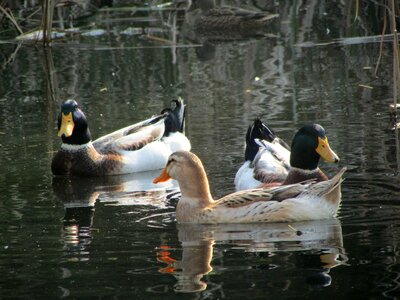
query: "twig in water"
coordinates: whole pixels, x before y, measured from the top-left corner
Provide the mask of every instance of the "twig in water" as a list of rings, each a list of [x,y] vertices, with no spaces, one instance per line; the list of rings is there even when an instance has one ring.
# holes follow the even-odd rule
[[[140,222],[148,219],[154,218],[160,216],[171,215],[175,213],[176,212],[166,212],[168,213],[163,213],[151,215],[146,217],[144,217],[138,220],[136,220],[136,222]]]
[[[301,234],[302,236],[302,232],[299,230],[298,230],[289,224],[288,223],[288,227],[292,230],[296,232],[296,235],[300,236]]]
[[[384,17],[383,21],[384,21],[383,25],[382,34],[380,45],[379,55],[378,58],[377,63],[375,68],[375,72],[374,74],[376,78],[377,76],[378,67],[379,67],[382,56],[383,51],[383,47],[384,37],[387,26],[387,17],[386,8],[384,11]]]

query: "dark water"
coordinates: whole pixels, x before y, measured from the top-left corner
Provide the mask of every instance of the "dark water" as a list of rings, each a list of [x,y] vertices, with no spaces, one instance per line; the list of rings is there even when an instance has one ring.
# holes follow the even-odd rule
[[[45,51],[39,46],[11,43],[1,44],[0,120],[0,298],[49,299],[65,298],[202,299],[246,299],[309,298],[396,299],[400,297],[400,269],[399,258],[400,208],[398,132],[391,130],[388,105],[392,102],[391,44],[384,43],[377,77],[374,73],[381,46],[362,37],[381,32],[374,15],[365,10],[361,18],[354,22],[354,7],[322,1],[285,1],[275,4],[265,1],[234,1],[246,8],[271,10],[282,17],[271,28],[270,36],[232,40],[227,34],[207,41],[207,37],[185,35],[182,12],[177,15],[168,11],[141,11],[137,13],[103,10],[81,21],[87,29],[103,29],[104,33],[92,31],[93,35],[75,35]],[[169,105],[171,99],[181,95],[187,103],[186,133],[206,167],[215,198],[233,191],[233,178],[243,159],[244,135],[249,124],[256,117],[260,117],[288,142],[298,127],[305,123],[318,122],[325,127],[332,147],[341,158],[340,166],[321,164],[330,176],[342,166],[349,167],[343,187],[342,209],[337,220],[291,224],[271,224],[200,226],[177,225],[173,215],[177,194],[176,184],[170,183],[160,187],[150,184],[158,172],[97,179],[53,178],[50,169],[51,157],[61,144],[56,135],[56,117],[61,100],[75,97],[87,113],[92,133],[96,137],[148,117]],[[151,36],[123,34],[128,28],[150,28]],[[175,18],[178,35],[172,33]],[[177,47],[168,44],[175,36]]]

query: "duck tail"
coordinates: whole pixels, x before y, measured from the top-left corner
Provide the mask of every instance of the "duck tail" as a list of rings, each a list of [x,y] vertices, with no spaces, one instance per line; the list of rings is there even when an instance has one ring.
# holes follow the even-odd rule
[[[344,180],[342,177],[342,175],[346,172],[347,168],[345,167],[343,167],[336,175],[329,180],[331,183],[331,187],[328,192],[328,193],[332,190],[337,186],[341,184]]]
[[[246,138],[245,161],[253,161],[259,149],[259,145],[256,142],[257,139],[261,140],[265,140],[271,143],[276,137],[275,133],[265,124],[258,118],[256,118],[251,126],[247,129]]]
[[[173,103],[175,103],[175,108],[171,109],[172,108],[166,108],[161,111],[161,114],[167,114],[167,116],[165,120],[165,129],[164,136],[168,136],[170,133],[177,132],[182,132],[182,134],[184,130],[185,116],[185,105],[183,99],[179,97],[180,98],[172,100]]]
[[[341,177],[347,169],[348,168],[344,167],[332,178],[327,182],[330,182],[330,187],[324,194],[324,198],[329,202],[337,206],[337,207],[340,205],[341,201],[341,183],[345,180]]]
[[[346,167],[343,167],[335,176],[328,180],[309,185],[309,187],[306,192],[315,195],[324,197],[330,201],[331,202],[338,202],[340,199],[340,185],[343,181],[342,175],[344,174],[347,169]]]

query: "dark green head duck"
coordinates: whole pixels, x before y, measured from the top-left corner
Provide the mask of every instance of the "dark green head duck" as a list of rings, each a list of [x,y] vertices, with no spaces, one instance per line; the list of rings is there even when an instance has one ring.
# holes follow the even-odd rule
[[[339,162],[339,158],[334,151],[330,148],[324,128],[318,124],[311,124],[301,127],[294,137],[292,142],[291,149],[290,163],[292,167],[305,170],[313,170],[318,168],[318,164],[321,157],[328,162]]]
[[[63,102],[61,106],[61,111],[58,117],[58,136],[62,138],[63,143],[67,144],[76,145],[82,145],[88,143],[91,139],[91,135],[88,126],[87,120],[85,114],[80,109],[76,101],[71,99]]]

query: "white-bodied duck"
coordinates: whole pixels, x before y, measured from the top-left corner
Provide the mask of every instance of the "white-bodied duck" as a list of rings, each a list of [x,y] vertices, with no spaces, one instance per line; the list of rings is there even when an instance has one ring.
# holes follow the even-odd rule
[[[63,140],[60,149],[53,158],[51,168],[54,175],[100,176],[132,173],[160,169],[165,165],[170,154],[179,150],[191,150],[190,142],[182,132],[184,124],[185,108],[182,98],[175,101],[175,109],[165,108],[161,113],[146,120],[126,127],[92,141],[86,117],[75,100],[66,100],[61,105],[61,111],[58,118],[58,135]]]
[[[306,125],[299,129],[295,135],[290,149],[286,143],[274,134],[274,132],[257,118],[248,130],[246,136],[245,162],[238,170],[235,177],[235,186],[236,190],[240,190],[259,187],[270,187],[297,183],[312,179],[319,182],[328,180],[328,177],[318,168],[320,157],[328,162],[335,163],[339,162],[339,158],[334,151],[330,148],[324,128],[318,124],[312,124]]]

